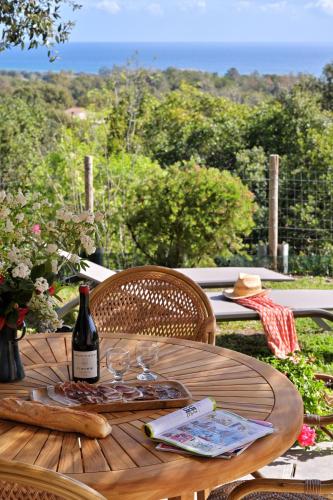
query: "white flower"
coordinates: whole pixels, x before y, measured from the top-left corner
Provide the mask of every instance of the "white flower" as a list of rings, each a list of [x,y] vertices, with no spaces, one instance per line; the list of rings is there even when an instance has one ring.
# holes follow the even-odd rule
[[[16,215],[16,219],[18,222],[22,222],[24,219],[24,214],[22,213],[20,213]]]
[[[58,270],[58,264],[57,260],[51,260],[51,265],[52,273],[57,274]]]
[[[86,218],[86,222],[90,224],[93,224],[95,219],[94,214],[92,213],[88,213],[88,214]]]
[[[51,297],[41,294],[34,294],[28,304],[28,306],[31,311],[36,313],[37,317],[39,317],[41,328],[42,326],[43,331],[54,331],[58,328],[62,326],[63,322],[59,319],[55,310],[54,311],[55,303]]]
[[[31,269],[33,266],[32,262],[29,258],[25,257],[23,257],[22,259],[21,257],[21,262],[28,266]]]
[[[27,201],[26,197],[23,195],[22,191],[19,190],[19,191],[16,197],[16,201],[19,205],[24,206],[26,205]]]
[[[86,222],[90,224],[93,224],[95,218],[93,213],[89,211],[85,211],[78,215],[78,217],[79,221],[84,222]]]
[[[11,262],[16,263],[18,264],[20,261],[21,260],[20,255],[19,249],[14,246],[13,246],[11,250],[8,253],[8,258]]]
[[[80,257],[78,255],[74,254],[72,254],[69,259],[70,262],[74,264],[78,264],[80,261]]]
[[[56,229],[55,223],[54,221],[50,221],[46,223],[46,227],[48,231],[55,231]]]
[[[96,247],[94,245],[94,241],[87,235],[82,234],[80,239],[83,246],[87,254],[89,255],[95,252],[96,251]]]
[[[6,196],[6,192],[4,191],[0,191],[0,203],[1,203],[5,200]]]
[[[78,218],[80,222],[85,222],[87,217],[87,213],[88,214],[90,213],[85,211],[78,215]]]
[[[10,210],[6,207],[4,207],[0,209],[0,218],[5,219],[7,218],[10,213]]]
[[[40,209],[41,204],[37,202],[33,204],[32,207],[32,208],[34,211]]]
[[[14,231],[14,226],[10,219],[7,219],[5,227],[5,231],[10,233]]]
[[[72,219],[72,215],[74,215],[70,212],[62,209],[56,211],[56,216],[59,220],[63,220],[64,222],[68,222]]]
[[[55,253],[58,249],[57,245],[55,244],[48,244],[46,249],[48,253],[53,254],[51,253]]]
[[[6,196],[6,200],[8,204],[12,204],[14,199],[13,195],[11,193],[7,193]]]
[[[30,275],[30,271],[29,267],[25,264],[23,263],[19,263],[12,271],[12,275],[14,278],[17,277],[24,279],[28,277]]]
[[[101,212],[96,212],[95,215],[95,221],[98,222],[102,221],[104,218],[104,214]]]
[[[34,284],[35,289],[40,292],[43,293],[49,289],[49,285],[46,279],[42,277],[38,277],[40,278],[37,278]]]
[[[72,220],[74,223],[78,223],[81,222],[80,217],[77,215],[73,215]]]

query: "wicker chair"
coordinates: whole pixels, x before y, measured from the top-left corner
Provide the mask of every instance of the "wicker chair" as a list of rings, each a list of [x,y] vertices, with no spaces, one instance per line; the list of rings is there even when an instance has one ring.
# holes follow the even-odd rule
[[[215,334],[216,321],[210,303],[206,295],[196,283],[181,273],[167,268],[156,266],[144,266],[124,270],[112,276],[99,285],[92,291],[90,301],[90,308],[99,332],[123,332],[135,334],[156,335],[199,341],[214,344]]]
[[[79,482],[64,475],[42,468],[18,462],[14,462],[0,459],[0,499],[3,500],[107,500],[102,495],[84,484]]]
[[[233,482],[223,486],[215,490],[209,495],[208,500],[301,500],[323,500],[327,498],[333,498],[333,481],[305,480],[307,481],[297,480],[255,479],[254,480]]]
[[[313,415],[309,414],[305,414],[304,417],[304,423],[308,425],[315,426],[317,426],[324,432],[333,440],[333,433],[329,428],[328,430],[327,425],[333,425],[333,414],[325,416]]]
[[[212,491],[207,500],[239,500],[243,498],[247,500],[317,500],[325,498],[333,498],[333,481],[325,481],[321,482],[317,480],[308,481],[267,479],[258,471],[252,474],[256,479],[249,481],[238,481],[226,484]],[[306,414],[304,417],[304,423],[313,426],[317,426],[327,434],[333,440],[333,433],[325,426],[333,424],[333,414],[328,416],[323,416]],[[329,496],[319,496],[330,494]]]

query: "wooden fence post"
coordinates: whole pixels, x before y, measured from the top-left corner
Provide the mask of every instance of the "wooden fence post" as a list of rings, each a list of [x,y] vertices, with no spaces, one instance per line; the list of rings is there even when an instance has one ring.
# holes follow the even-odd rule
[[[85,156],[84,160],[85,180],[85,209],[90,211],[93,212],[94,208],[94,200],[93,177],[93,157],[91,156]]]
[[[277,270],[278,242],[278,195],[279,173],[279,155],[270,155],[269,162],[269,254],[272,259],[273,270]]]

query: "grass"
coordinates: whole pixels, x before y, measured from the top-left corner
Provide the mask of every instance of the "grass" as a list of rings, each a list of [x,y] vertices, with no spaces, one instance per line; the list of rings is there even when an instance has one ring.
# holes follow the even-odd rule
[[[265,337],[262,333],[263,329],[260,321],[241,321],[237,322],[218,322],[219,332],[217,339],[217,344],[255,357],[269,355],[271,354],[266,345]],[[296,328],[302,352],[307,355],[311,354],[315,359],[315,367],[317,371],[333,374],[333,333],[323,332],[317,324],[309,318],[296,319]],[[269,282],[265,283],[266,288],[289,289],[331,289],[333,294],[333,279],[324,277],[297,277],[294,282]]]

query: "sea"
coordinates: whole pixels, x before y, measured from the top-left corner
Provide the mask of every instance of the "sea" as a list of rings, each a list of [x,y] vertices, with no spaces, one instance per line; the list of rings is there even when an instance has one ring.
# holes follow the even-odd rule
[[[183,69],[207,71],[223,75],[231,68],[235,68],[242,74],[249,74],[256,72],[263,74],[276,74],[280,75],[305,73],[320,76],[326,63],[333,62],[333,44],[315,43],[180,43],[107,42],[91,42],[77,43],[71,42],[56,48],[58,57],[54,63],[49,62],[46,49],[42,48],[36,50],[22,51],[16,48],[0,53],[0,70],[13,70],[33,72],[62,71],[71,71],[75,73],[87,73],[98,74],[101,70],[110,69],[115,66],[144,67],[150,69],[164,69],[171,67]]]

